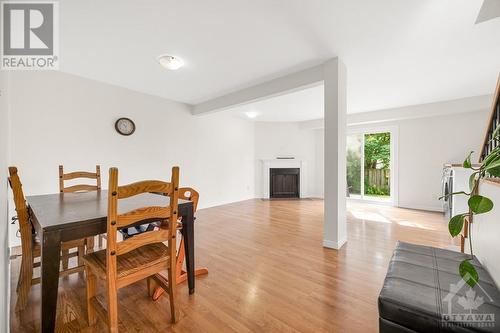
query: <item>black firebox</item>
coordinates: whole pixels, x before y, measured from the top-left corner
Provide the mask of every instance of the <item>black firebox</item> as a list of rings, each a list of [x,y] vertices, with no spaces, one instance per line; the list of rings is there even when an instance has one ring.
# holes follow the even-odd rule
[[[300,198],[300,168],[270,168],[270,198]]]

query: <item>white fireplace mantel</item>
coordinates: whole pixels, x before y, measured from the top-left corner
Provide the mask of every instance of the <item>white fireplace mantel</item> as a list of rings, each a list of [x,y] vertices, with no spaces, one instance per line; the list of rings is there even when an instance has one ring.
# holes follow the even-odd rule
[[[299,178],[300,182],[300,197],[305,199],[308,195],[307,172],[307,168],[306,161],[294,159],[261,159],[262,165],[262,177],[263,181],[262,186],[262,197],[266,199],[270,199],[270,168],[300,168],[300,174]]]

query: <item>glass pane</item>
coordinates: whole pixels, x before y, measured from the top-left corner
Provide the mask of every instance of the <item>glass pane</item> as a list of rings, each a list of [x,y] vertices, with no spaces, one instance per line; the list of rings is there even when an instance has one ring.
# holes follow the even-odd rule
[[[390,140],[391,140],[390,133],[386,132],[387,133],[377,133],[365,134],[364,139],[364,194],[372,198],[388,199],[390,196],[390,145],[391,147]]]
[[[361,178],[362,148],[363,134],[356,134],[354,135],[347,135],[347,148],[346,153],[347,159],[346,163],[347,167],[347,196],[349,197],[353,195],[357,196],[361,195]]]

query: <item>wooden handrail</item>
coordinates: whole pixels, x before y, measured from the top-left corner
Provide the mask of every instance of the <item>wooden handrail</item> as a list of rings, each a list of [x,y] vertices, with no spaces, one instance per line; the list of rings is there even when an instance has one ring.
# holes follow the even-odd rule
[[[481,162],[487,152],[485,151],[488,146],[489,139],[489,135],[494,131],[496,127],[500,125],[494,126],[493,122],[495,118],[495,113],[498,106],[499,108],[500,98],[500,72],[499,74],[495,91],[493,98],[490,115],[488,123],[486,128],[485,135],[481,149],[479,157],[479,161]]]
[[[491,143],[490,144],[491,136],[496,129],[496,128],[500,126],[500,72],[499,74],[495,91],[493,98],[489,120],[487,125],[483,142],[481,149],[480,148],[479,162],[482,162],[486,155],[490,152],[488,148],[495,148],[496,145],[490,147]],[[465,221],[463,229],[460,236],[460,244],[461,252],[464,253],[465,249],[465,243],[468,237],[469,232],[469,228],[473,220],[468,218]],[[487,178],[480,181],[485,182],[493,184],[500,186],[500,178]],[[472,215],[469,217],[472,218]]]
[[[485,183],[497,186],[500,186],[500,179],[496,178],[486,178],[481,180],[481,183]]]

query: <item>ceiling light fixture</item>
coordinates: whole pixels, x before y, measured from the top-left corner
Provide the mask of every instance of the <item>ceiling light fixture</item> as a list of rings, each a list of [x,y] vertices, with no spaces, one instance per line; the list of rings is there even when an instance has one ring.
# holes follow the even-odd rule
[[[259,114],[260,113],[253,111],[249,111],[251,112],[245,112],[246,116],[251,119],[252,119],[256,118]]]
[[[165,54],[157,57],[157,60],[161,66],[162,65],[165,68],[171,70],[176,70],[183,66],[184,64],[183,60],[177,57],[170,55]]]

